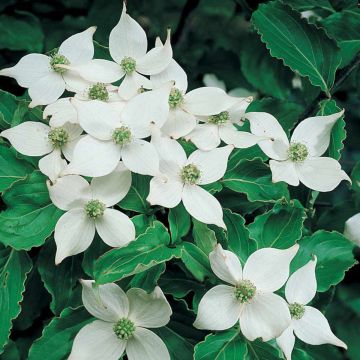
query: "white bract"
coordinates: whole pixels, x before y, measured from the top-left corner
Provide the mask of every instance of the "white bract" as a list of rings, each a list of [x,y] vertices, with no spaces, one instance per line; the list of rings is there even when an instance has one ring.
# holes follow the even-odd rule
[[[216,198],[200,186],[212,183],[220,179],[224,174],[226,170],[228,157],[233,149],[232,145],[219,148],[206,152],[199,150],[194,151],[188,158],[182,146],[175,140],[169,138],[165,135],[161,134],[157,128],[153,128],[152,142],[159,153],[160,159],[160,170],[163,176],[158,176],[153,178],[150,183],[150,190],[147,200],[153,205],[160,205],[168,208],[172,208],[176,206],[182,201],[186,209],[195,219],[208,224],[214,224],[221,227],[226,228],[223,219],[223,213],[221,205]]]
[[[132,288],[125,293],[119,286],[113,283],[96,286],[93,280],[81,280],[83,288],[82,293],[83,303],[88,312],[98,319],[83,327],[76,336],[74,340],[71,353],[68,360],[88,360],[93,359],[118,360],[125,351],[129,360],[170,360],[170,355],[164,342],[152,331],[147,328],[159,328],[164,326],[169,322],[172,311],[168,302],[160,288],[156,287],[152,293],[148,294],[143,290],[138,288]]]
[[[219,146],[222,141],[229,145],[233,145],[237,148],[247,148],[252,146],[265,139],[269,139],[268,137],[258,136],[252,134],[248,132],[238,130],[235,125],[239,126],[243,125],[242,117],[243,117],[248,106],[252,100],[252,98],[247,98],[241,100],[227,110],[217,114],[205,117],[203,116],[198,116],[198,119],[203,122],[201,124],[197,124],[193,131],[184,138],[191,141],[200,149],[206,151],[211,150]]]
[[[92,59],[94,54],[93,37],[96,27],[91,27],[80,33],[75,34],[63,42],[57,50],[50,56],[39,54],[30,54],[23,57],[15,66],[1,70],[0,75],[12,77],[17,81],[19,85],[29,89],[29,95],[32,100],[29,106],[34,107],[38,105],[45,105],[53,103],[62,95],[65,90],[73,91],[84,86],[87,82],[75,73],[59,66],[64,65],[74,66],[79,64],[86,63]]]
[[[307,305],[314,297],[316,293],[317,286],[315,270],[317,260],[315,256],[314,259],[309,261],[307,264],[300,268],[291,275],[285,287],[285,297],[289,304],[289,308],[291,316],[291,325],[275,340],[284,353],[287,360],[291,360],[291,356],[295,341],[294,333],[298,338],[306,343],[313,345],[331,344],[345,348],[347,348],[346,344],[336,337],[331,330],[328,322],[324,315],[317,309]]]
[[[290,324],[291,320],[289,310],[284,299],[273,293],[284,285],[289,275],[289,267],[290,263],[298,251],[298,244],[284,250],[269,248],[259,249],[250,255],[245,264],[243,269],[237,256],[229,250],[224,251],[219,243],[209,255],[211,268],[218,278],[231,285],[218,285],[209,290],[200,301],[196,320],[194,326],[199,329],[220,330],[231,329],[238,321],[243,335],[251,341],[260,338],[265,341],[278,337]]]
[[[338,186],[342,180],[351,180],[348,176],[341,168],[339,162],[332,158],[328,157],[322,157],[329,145],[331,132],[332,128],[337,120],[343,115],[344,111],[326,116],[317,116],[308,118],[300,122],[293,132],[290,143],[285,132],[275,117],[267,113],[261,112],[246,113],[246,118],[250,121],[251,131],[254,134],[260,136],[269,136],[272,140],[259,141],[259,145],[266,155],[272,159],[269,162],[272,173],[273,182],[283,181],[294,186],[298,186],[300,182],[309,188],[313,190],[324,192],[331,191]]]
[[[61,126],[57,127],[51,127],[40,122],[27,121],[9,129],[2,131],[0,135],[9,140],[12,146],[20,153],[29,156],[45,156],[39,162],[39,169],[53,181],[55,181],[61,172],[66,166],[66,161],[61,157],[62,153],[66,159],[71,160],[74,149],[83,131],[81,127],[75,124],[65,123]]]
[[[128,216],[117,210],[110,208],[124,198],[130,189],[131,183],[131,173],[126,169],[122,163],[118,163],[117,168],[109,175],[92,179],[90,185],[83,177],[76,175],[71,175],[63,177],[57,180],[55,184],[48,183],[48,188],[51,199],[55,206],[67,212],[61,216],[56,225],[54,236],[57,248],[55,262],[57,265],[66,257],[78,254],[86,250],[91,244],[94,238],[96,230],[99,235],[105,243],[112,247],[120,247],[125,245],[135,239],[135,229],[134,225]]]
[[[345,236],[355,244],[360,247],[360,213],[357,213],[348,219],[345,223],[344,236]]]
[[[76,66],[63,66],[77,72],[80,76],[89,81],[111,83],[116,81],[124,77],[118,91],[120,96],[125,99],[129,99],[137,94],[140,88],[151,89],[152,87],[151,81],[143,75],[151,75],[159,73],[167,67],[172,57],[172,50],[170,42],[170,30],[168,30],[167,37],[165,44],[154,48],[147,52],[147,40],[146,33],[137,22],[126,13],[126,7],[124,3],[122,13],[119,23],[112,29],[109,39],[109,49],[111,57],[115,62],[99,59],[95,59],[85,64],[81,64]]]

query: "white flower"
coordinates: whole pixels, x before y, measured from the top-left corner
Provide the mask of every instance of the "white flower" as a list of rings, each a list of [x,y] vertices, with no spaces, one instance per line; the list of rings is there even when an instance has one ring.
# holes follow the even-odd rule
[[[252,98],[245,99],[239,99],[239,102],[231,107],[227,110],[217,114],[206,117],[198,116],[198,119],[204,123],[202,124],[198,124],[191,133],[184,137],[192,142],[200,149],[206,151],[211,150],[219,146],[222,139],[226,144],[233,145],[237,148],[247,148],[252,146],[265,139],[268,139],[268,137],[257,136],[245,131],[240,131],[234,126],[236,125],[241,126],[243,123],[242,118]]]
[[[216,87],[201,87],[186,93],[188,85],[186,73],[176,61],[172,59],[168,67],[161,73],[151,76],[151,80],[155,88],[169,81],[175,81],[175,85],[171,90],[169,98],[170,112],[167,121],[161,129],[164,133],[176,139],[188,135],[195,127],[197,123],[196,118],[200,116],[210,116],[214,114],[218,114],[228,109],[235,104],[240,102],[245,99],[232,97],[227,95],[224,90]],[[157,40],[157,46],[159,46],[159,40]]]
[[[272,173],[272,178],[273,182],[283,181],[291,185],[296,186],[301,182],[310,189],[323,192],[332,191],[343,180],[351,180],[348,176],[341,168],[339,162],[332,158],[328,157],[321,157],[328,148],[330,141],[331,130],[337,119],[343,115],[344,111],[327,116],[317,116],[308,118],[302,121],[295,129],[289,142],[286,134],[275,117],[267,113],[259,112],[247,113],[246,117],[250,122],[251,132],[256,135],[261,136],[267,136],[273,139],[268,141],[262,141],[258,144],[265,154],[272,159],[269,163]]]
[[[96,286],[92,280],[81,280],[83,288],[82,295],[83,303],[88,312],[98,319],[83,327],[76,336],[74,340],[71,353],[68,360],[88,360],[93,359],[118,360],[125,350],[128,360],[170,360],[170,356],[166,346],[159,336],[147,328],[159,328],[164,326],[169,322],[172,311],[168,302],[160,288],[156,287],[152,293],[148,294],[140,288],[132,288],[125,293],[119,286],[114,283]]]
[[[194,151],[187,160],[186,154],[181,145],[175,140],[171,139],[164,135],[154,128],[151,142],[153,143],[160,156],[160,169],[162,176],[153,177],[150,183],[150,190],[147,200],[151,205],[160,205],[168,208],[172,208],[176,206],[182,201],[186,209],[193,217],[202,222],[209,224],[214,224],[221,227],[226,228],[223,219],[223,213],[222,208],[218,200],[199,185],[204,185],[212,183],[220,179],[224,174],[226,170],[228,157],[233,149],[233,146],[227,146],[207,152],[199,150]]]
[[[232,285],[218,285],[209,290],[200,301],[196,320],[194,326],[199,329],[218,330],[223,330],[231,328],[239,321],[241,330],[244,336],[251,341],[257,338],[267,341],[280,335],[289,325],[291,321],[289,310],[284,299],[273,293],[284,285],[289,275],[289,267],[290,263],[298,251],[298,244],[284,250],[269,248],[259,249],[249,256],[243,269],[237,256],[231,251],[223,250],[219,243],[209,255],[212,270],[220,279]]]
[[[124,3],[121,17],[119,23],[111,30],[109,41],[109,49],[111,57],[115,62],[104,60],[95,59],[83,65],[68,67],[78,72],[80,76],[89,81],[111,83],[125,77],[119,87],[119,94],[123,99],[128,99],[137,94],[140,88],[144,88],[148,89],[152,88],[151,81],[142,75],[152,75],[163,71],[168,65],[172,57],[172,50],[170,42],[170,30],[168,30],[167,38],[164,46],[156,47],[147,52],[147,38],[145,33],[139,24],[126,13],[126,7]]]
[[[57,66],[62,64],[69,65],[76,65],[86,63],[91,60],[94,54],[94,48],[92,40],[96,27],[91,27],[86,30],[70,37],[61,44],[57,52],[50,56],[39,54],[30,54],[25,56],[14,66],[0,71],[0,75],[12,77],[16,79],[19,85],[29,89],[29,95],[32,100],[29,106],[34,107],[38,105],[46,105],[54,102],[62,95],[65,90],[74,91],[85,83],[78,75],[68,70]]]
[[[169,109],[167,98],[170,88],[170,83],[158,89],[141,94],[130,100],[121,113],[107,103],[97,100],[88,101],[72,100],[73,104],[77,110],[79,123],[89,135],[80,140],[75,149],[72,161],[62,174],[77,174],[94,177],[109,174],[116,166],[121,158],[127,168],[136,173],[155,176],[159,174],[159,158],[156,150],[153,145],[143,139],[150,135],[150,122],[165,122]]]
[[[344,236],[346,237],[359,247],[360,245],[360,213],[357,213],[348,219],[345,223]]]
[[[71,98],[60,98],[51,104],[47,105],[44,109],[43,114],[43,118],[44,120],[50,117],[49,123],[51,127],[60,127],[67,123],[78,124],[77,112],[75,108],[71,103]]]
[[[117,203],[125,197],[129,190],[131,185],[131,173],[120,162],[114,172],[109,175],[92,179],[90,186],[83,177],[76,175],[71,175],[60,178],[52,185],[48,182],[48,188],[50,197],[55,206],[67,212],[61,216],[56,225],[54,237],[57,247],[55,262],[57,265],[66,257],[80,253],[86,250],[92,242],[96,231],[105,243],[113,247],[120,247],[125,245],[135,239],[135,229],[133,224],[129,217],[117,210],[109,208]]]
[[[320,311],[312,307],[307,305],[314,297],[316,293],[317,285],[315,273],[316,261],[316,256],[310,261],[291,275],[285,287],[285,296],[289,304],[289,308],[292,318],[290,326],[276,340],[288,360],[290,360],[295,341],[294,333],[298,338],[306,343],[313,345],[330,344],[336,345],[347,349],[346,344],[336,337],[331,330],[328,321]]]
[[[63,153],[66,159],[71,160],[74,148],[79,140],[80,136],[83,131],[79,125],[67,123],[59,127],[51,127],[40,122],[28,121],[6,130],[2,131],[0,135],[9,140],[12,146],[20,153],[29,156],[45,156],[39,162],[39,169],[53,181],[58,177],[61,171],[68,165],[61,155]]]

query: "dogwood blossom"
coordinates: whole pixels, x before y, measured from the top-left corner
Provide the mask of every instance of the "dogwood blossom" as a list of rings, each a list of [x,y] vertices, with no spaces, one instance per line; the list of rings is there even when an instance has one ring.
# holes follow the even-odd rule
[[[254,145],[260,141],[269,138],[267,137],[257,136],[245,131],[240,131],[235,127],[243,125],[242,117],[243,117],[248,106],[252,100],[252,98],[247,98],[240,101],[227,110],[217,114],[206,117],[200,116],[196,117],[203,123],[197,124],[193,131],[184,138],[194,143],[199,149],[206,151],[211,150],[219,146],[222,141],[229,145],[233,145],[237,148],[247,148]]]
[[[218,330],[223,330],[231,328],[239,321],[240,327],[244,336],[251,341],[261,337],[264,342],[277,337],[289,326],[291,321],[289,309],[284,299],[273,293],[284,285],[289,275],[289,265],[296,254],[299,246],[295,245],[288,249],[284,250],[272,248],[262,248],[250,255],[243,268],[238,257],[230,251],[224,250],[218,243],[209,256],[211,267],[216,276],[230,285],[218,285],[209,290],[200,301],[194,326],[199,329]]]
[[[38,105],[46,105],[55,102],[63,93],[66,89],[70,91],[76,91],[79,87],[83,87],[86,81],[73,72],[58,66],[65,65],[73,66],[86,63],[92,59],[94,54],[93,35],[96,31],[96,27],[91,27],[86,30],[70,37],[62,43],[58,49],[49,56],[41,54],[30,54],[23,57],[15,66],[1,70],[0,75],[12,77],[17,81],[19,85],[29,89],[29,95],[32,100],[29,106],[34,107]]]
[[[242,102],[245,98],[238,98],[227,95],[225,91],[216,87],[201,87],[186,93],[188,85],[186,73],[173,58],[167,68],[161,73],[151,76],[151,80],[154,87],[158,87],[162,84],[170,81],[174,81],[175,85],[171,90],[169,97],[170,110],[167,121],[162,127],[162,132],[176,139],[189,134],[195,127],[197,123],[196,119],[202,116],[209,116],[220,113],[227,110],[236,104]],[[159,39],[156,45],[159,46]]]
[[[118,360],[125,351],[129,360],[170,360],[170,356],[166,346],[159,336],[147,328],[159,328],[164,326],[169,322],[172,311],[170,305],[158,285],[150,294],[139,288],[132,288],[125,293],[119,286],[113,283],[96,286],[93,280],[81,280],[82,286],[82,297],[83,303],[88,312],[97,319],[83,327],[75,337],[70,355],[68,360],[84,360],[95,359]]]
[[[289,304],[289,308],[292,320],[290,326],[275,340],[284,353],[287,360],[291,360],[291,356],[295,341],[294,333],[298,338],[306,343],[313,345],[331,344],[345,348],[347,348],[346,344],[335,336],[331,330],[328,322],[324,315],[317,309],[307,305],[314,297],[316,293],[317,285],[315,270],[317,259],[315,256],[314,259],[310,260],[307,264],[300,268],[292,274],[287,282],[285,289],[285,297]]]
[[[351,180],[348,176],[341,168],[339,162],[332,158],[328,157],[322,157],[329,145],[331,132],[332,128],[337,120],[343,115],[344,111],[326,116],[317,116],[308,118],[300,122],[293,132],[290,143],[285,132],[275,117],[270,114],[262,112],[257,112],[247,113],[246,117],[250,122],[251,132],[256,135],[261,136],[268,136],[272,140],[258,142],[260,147],[271,159],[269,163],[272,173],[273,182],[283,181],[294,186],[298,186],[300,182],[309,188],[318,191],[324,192],[331,191],[338,186],[342,180]]]
[[[29,156],[45,156],[39,162],[39,169],[53,181],[57,178],[66,165],[66,161],[62,158],[61,153],[67,159],[71,161],[74,149],[83,131],[79,125],[66,123],[59,127],[51,127],[40,122],[27,121],[9,129],[2,131],[0,135],[9,140],[12,146],[20,153]]]
[[[129,99],[137,94],[139,89],[143,88],[148,89],[152,88],[151,80],[142,75],[151,75],[162,72],[168,65],[172,57],[172,50],[170,42],[170,30],[168,30],[166,42],[163,46],[155,47],[147,53],[147,40],[146,33],[138,23],[127,14],[125,2],[119,23],[112,29],[109,39],[109,48],[110,54],[114,62],[100,59],[95,59],[85,64],[81,64],[74,66],[64,65],[64,67],[76,71],[80,76],[89,81],[111,83],[116,81],[124,77],[118,91],[120,96],[125,99]]]
[[[175,140],[169,138],[165,135],[161,134],[159,130],[154,127],[151,141],[157,150],[160,156],[160,169],[162,176],[153,177],[150,183],[150,191],[146,201],[153,205],[160,205],[168,208],[172,208],[176,206],[182,201],[186,209],[195,219],[208,224],[214,224],[221,227],[226,228],[223,219],[223,213],[221,205],[216,198],[200,186],[212,183],[220,179],[224,174],[226,170],[228,157],[233,149],[230,145],[205,152],[198,150],[194,151],[188,158],[182,146]]]
[[[57,265],[66,257],[80,253],[86,250],[92,242],[95,235],[95,229],[106,244],[113,247],[120,247],[125,245],[135,239],[135,228],[128,216],[117,210],[110,208],[124,198],[130,189],[131,183],[131,174],[120,161],[115,171],[106,176],[93,178],[90,184],[83,178],[77,175],[71,175],[63,177],[57,180],[55,184],[48,183],[48,188],[50,197],[55,206],[67,212],[60,217],[55,227],[55,232],[54,236],[57,248],[55,262]]]
[[[169,108],[167,100],[171,84],[166,84],[162,87],[139,95],[131,100],[120,113],[112,106],[105,102],[97,100],[83,101],[73,99],[72,103],[78,112],[78,120],[81,126],[88,134],[80,140],[75,149],[72,161],[62,174],[78,174],[88,176],[101,176],[111,173],[121,158],[125,166],[133,172],[142,174],[155,176],[159,175],[159,157],[153,145],[143,139],[150,135],[150,122],[165,122]],[[144,104],[147,108],[144,113]]]

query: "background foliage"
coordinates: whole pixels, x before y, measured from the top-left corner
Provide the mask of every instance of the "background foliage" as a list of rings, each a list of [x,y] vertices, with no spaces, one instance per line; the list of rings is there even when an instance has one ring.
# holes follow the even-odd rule
[[[138,240],[124,249],[111,250],[97,260],[108,248],[97,240],[86,253],[66,260],[59,267],[54,265],[55,244],[50,236],[61,213],[50,202],[42,174],[35,170],[36,160],[19,155],[0,139],[0,190],[2,194],[2,211],[0,215],[0,332],[0,360],[16,360],[65,359],[70,350],[73,337],[91,318],[81,306],[80,289],[77,280],[86,276],[95,277],[98,282],[119,281],[123,287],[136,285],[150,291],[157,281],[170,299],[174,314],[168,326],[158,330],[168,346],[173,359],[192,359],[195,345],[195,359],[240,359],[238,351],[244,359],[278,359],[281,355],[272,344],[248,343],[234,329],[204,338],[206,334],[191,327],[199,300],[206,290],[217,281],[210,269],[207,255],[217,240],[236,253],[243,261],[257,248],[268,246],[287,248],[299,240],[302,247],[293,264],[294,269],[304,264],[312,252],[318,255],[318,294],[314,303],[326,314],[336,334],[349,345],[347,354],[330,346],[308,347],[297,342],[294,359],[360,359],[358,348],[360,333],[360,301],[359,266],[354,266],[353,247],[342,235],[345,220],[360,210],[359,116],[360,100],[360,13],[354,0],[301,0],[264,2],[237,0],[128,0],[129,13],[147,30],[152,45],[158,33],[164,38],[167,26],[171,27],[175,57],[188,73],[190,87],[201,86],[204,73],[215,74],[229,90],[236,88],[239,95],[257,97],[248,110],[269,112],[277,117],[288,133],[300,120],[309,115],[334,113],[337,108],[346,108],[345,118],[338,121],[332,133],[329,155],[341,161],[343,167],[353,178],[352,186],[343,182],[333,193],[320,195],[302,187],[292,188],[282,183],[272,184],[265,157],[258,147],[233,152],[225,177],[212,187],[225,208],[225,219],[229,233],[190,219],[181,205],[167,213],[149,208],[145,200],[148,190],[149,179],[134,175],[131,191],[120,205],[132,215],[137,229]],[[118,21],[122,5],[120,0],[0,0],[0,68],[13,65],[27,52],[47,52],[58,46],[65,38],[92,25],[99,26],[95,35],[97,57],[104,57],[109,32]],[[41,109],[27,109],[28,97],[12,79],[1,78],[0,103],[0,130],[18,124],[25,120],[41,120]]]

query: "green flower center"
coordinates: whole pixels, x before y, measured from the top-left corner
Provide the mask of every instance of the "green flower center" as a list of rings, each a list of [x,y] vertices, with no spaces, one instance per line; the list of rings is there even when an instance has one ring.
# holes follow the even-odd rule
[[[229,121],[230,117],[229,113],[228,111],[224,111],[218,114],[214,115],[208,117],[208,122],[211,124],[219,125],[224,124]]]
[[[122,127],[117,128],[113,131],[112,138],[116,144],[123,146],[124,145],[128,144],[131,140],[131,131],[128,127],[124,126],[120,126]]]
[[[94,220],[102,216],[103,216],[106,207],[104,203],[98,200],[94,199],[95,200],[91,200],[86,203],[84,208],[85,212],[89,218],[94,219]]]
[[[109,94],[106,88],[105,84],[101,83],[96,83],[90,87],[88,91],[88,95],[89,99],[93,100],[108,101],[109,99]]]
[[[293,304],[289,304],[289,310],[292,318],[297,319],[295,320],[300,320],[303,316],[305,312],[305,308],[302,304],[296,303],[291,303]]]
[[[68,70],[60,67],[55,66],[58,65],[69,65],[70,63],[70,62],[65,56],[58,53],[55,53],[55,54],[51,56],[50,65],[53,70],[58,73],[62,74],[66,72]]]
[[[131,74],[134,70],[135,72],[136,66],[136,60],[131,57],[124,57],[121,62],[120,65],[122,69],[126,74]]]
[[[113,330],[118,338],[122,340],[127,340],[131,337],[132,337],[135,331],[135,325],[132,321],[127,318],[122,318],[114,325]]]
[[[182,168],[180,176],[184,184],[189,184],[193,185],[197,183],[200,178],[201,174],[199,169],[193,164],[188,164]]]
[[[63,128],[62,127],[58,127],[49,131],[48,136],[49,141],[50,141],[54,148],[60,148],[67,143],[69,139],[69,135],[67,131]]]
[[[299,143],[292,143],[289,148],[288,153],[289,159],[294,162],[300,162],[304,161],[307,157],[308,155],[308,151],[307,147],[303,144]]]
[[[240,301],[242,303],[248,303],[255,295],[256,291],[256,287],[248,280],[242,280],[235,288],[235,295],[236,299]]]
[[[168,101],[170,108],[174,109],[178,107],[184,100],[183,94],[180,90],[176,88],[172,88],[172,89],[170,92]]]

